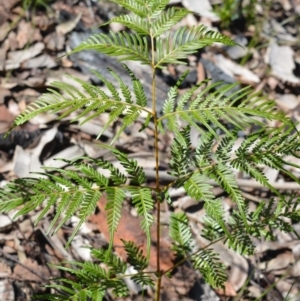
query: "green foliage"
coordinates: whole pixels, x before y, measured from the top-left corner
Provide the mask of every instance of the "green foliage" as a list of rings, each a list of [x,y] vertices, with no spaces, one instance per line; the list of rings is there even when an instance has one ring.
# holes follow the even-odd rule
[[[23,9],[27,14],[31,9],[34,15],[36,11],[36,10],[40,8],[42,8],[48,10],[50,9],[49,3],[53,1],[51,0],[22,0],[21,3]]]
[[[243,0],[225,0],[216,5],[215,4],[214,10],[218,15],[220,17],[221,23],[222,28],[229,28],[232,22],[236,21],[234,20],[245,18],[245,20],[247,20],[248,25],[255,24],[256,16],[257,18],[257,13],[255,9],[256,7],[257,0],[241,1]]]
[[[185,64],[186,56],[214,42],[235,45],[228,37],[208,30],[204,26],[171,28],[190,12],[186,9],[167,8],[168,0],[113,0],[118,4],[131,13],[115,17],[109,22],[119,22],[129,29],[118,33],[96,34],[71,51],[94,50],[122,60],[133,60],[150,66],[152,71],[152,109],[147,107],[148,99],[140,79],[124,64],[124,68],[131,78],[130,87],[114,70],[109,70],[115,81],[110,81],[96,71],[92,71],[105,84],[102,88],[73,77],[82,90],[70,84],[55,82],[49,91],[32,104],[16,119],[13,127],[23,124],[39,114],[47,112],[59,114],[59,119],[71,115],[71,122],[84,123],[104,113],[108,114],[108,120],[97,138],[117,120],[122,119],[122,125],[107,148],[119,164],[115,166],[110,162],[101,158],[93,159],[88,157],[66,160],[67,168],[45,168],[45,172],[33,178],[16,179],[0,190],[0,212],[7,212],[17,209],[16,217],[43,208],[36,220],[36,224],[52,210],[54,215],[47,234],[55,233],[74,215],[78,215],[80,221],[69,238],[68,245],[87,218],[94,212],[100,196],[105,195],[107,201],[105,207],[110,238],[108,249],[91,249],[94,262],[69,262],[57,268],[65,272],[66,277],[49,285],[58,293],[47,296],[48,300],[103,300],[107,290],[120,297],[129,294],[123,278],[129,277],[142,287],[157,285],[156,301],[159,300],[161,278],[173,270],[161,271],[159,257],[155,271],[149,264],[151,245],[150,229],[159,218],[161,203],[165,200],[172,204],[168,193],[169,188],[183,187],[189,196],[204,203],[205,215],[205,225],[201,234],[208,241],[206,246],[198,249],[190,228],[188,218],[182,211],[170,215],[169,236],[173,241],[172,248],[178,258],[173,268],[187,260],[191,261],[195,269],[199,270],[205,280],[213,287],[223,287],[226,279],[226,270],[213,248],[214,242],[221,241],[240,254],[253,254],[255,250],[251,237],[273,238],[273,230],[292,231],[292,227],[285,219],[300,220],[299,204],[300,199],[293,195],[287,196],[272,185],[262,171],[265,166],[272,167],[299,184],[299,179],[288,170],[289,165],[299,170],[299,165],[287,161],[290,156],[299,158],[300,143],[296,127],[285,114],[277,110],[275,103],[246,87],[236,90],[235,84],[201,82],[179,96],[179,87],[189,72],[184,73],[175,85],[171,87],[163,106],[163,112],[160,116],[156,109],[155,78],[157,69],[162,68],[168,64]],[[155,188],[148,186],[144,169],[133,159],[113,146],[123,131],[141,117],[142,112],[146,117],[140,131],[146,129],[152,121],[154,125],[154,152],[157,175]],[[147,237],[145,249],[123,239],[124,248],[127,254],[126,262],[114,254],[114,237],[121,218],[123,202],[130,200],[141,220],[141,226]],[[257,208],[251,212],[237,181],[234,169],[245,173],[271,191],[275,197],[269,202],[261,202]],[[158,134],[166,132],[173,135],[169,172],[176,179],[167,185],[162,185],[159,177]],[[221,199],[216,198],[212,191],[213,184],[222,187],[228,196],[236,205],[230,217],[226,219]],[[251,126],[255,129],[239,146],[235,146],[239,131],[247,131]],[[190,137],[192,128],[200,134],[198,145],[193,148]],[[266,120],[279,124],[279,128],[265,127]],[[127,275],[127,264],[134,267],[136,273]],[[160,236],[160,224],[156,224],[157,242]]]

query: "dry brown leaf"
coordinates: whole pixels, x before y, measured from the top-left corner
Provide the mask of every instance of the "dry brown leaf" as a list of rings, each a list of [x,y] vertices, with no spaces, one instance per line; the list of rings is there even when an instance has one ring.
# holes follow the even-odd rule
[[[0,26],[0,42],[2,42],[7,36],[7,35],[12,28],[11,27],[9,23],[7,22],[6,22]]]
[[[51,50],[54,51],[59,51],[63,49],[65,45],[65,35],[64,35],[61,33],[56,31],[51,33],[45,37],[44,41],[46,45],[46,48]]]
[[[215,13],[213,11],[211,4],[209,0],[203,0],[199,1],[191,0],[183,0],[182,3],[186,8],[200,15],[200,16],[208,18],[215,22],[220,20],[219,16]]]
[[[63,158],[68,158],[68,160],[71,160],[77,157],[80,157],[84,155],[84,151],[81,147],[77,145],[73,145],[52,156],[44,161],[44,165],[48,167],[62,168],[63,167],[67,165],[67,163],[63,161],[56,159]]]
[[[2,103],[3,104],[5,99],[11,96],[11,94],[10,90],[6,89],[0,87],[0,108],[2,107]],[[1,116],[1,112],[0,115],[0,120],[1,122],[3,115],[3,111],[2,114],[2,118]]]
[[[226,281],[225,284],[225,289],[215,289],[216,293],[219,295],[225,296],[228,297],[235,297],[237,294],[235,290],[229,281]]]
[[[205,70],[203,64],[202,65],[201,61],[199,61],[197,67],[197,83],[199,83],[203,81],[204,79],[205,81]]]
[[[21,67],[25,69],[28,69],[41,68],[45,67],[49,69],[53,68],[57,66],[56,60],[51,56],[47,54],[43,54],[39,56],[28,60],[23,63],[22,63]]]
[[[14,120],[16,115],[12,114],[8,108],[7,109],[6,105],[0,105],[0,122],[2,123],[4,122],[8,124],[8,126],[11,126]],[[0,91],[1,93],[1,89]]]
[[[5,278],[9,276],[11,276],[12,272],[10,266],[8,266],[5,262],[1,261],[0,261],[0,278]]]
[[[8,35],[6,40],[8,41],[9,47],[8,49],[11,51],[15,51],[18,47],[18,43],[16,37],[16,33],[13,31],[11,31]]]
[[[300,84],[300,79],[294,75],[293,70],[296,68],[293,56],[294,56],[294,52],[290,46],[280,46],[273,42],[269,47],[266,54],[265,61],[270,65],[272,70],[272,74],[281,80],[289,83],[296,84]],[[279,58],[285,58],[283,59],[277,59]]]
[[[41,41],[42,39],[42,37],[38,28],[32,26],[31,22],[26,22],[23,20],[21,20],[18,26],[18,30],[16,38],[18,44],[18,48],[22,49],[23,48],[27,45],[29,45],[34,42]]]
[[[31,174],[31,172],[45,172],[41,168],[42,165],[39,159],[39,157],[45,145],[53,140],[57,132],[57,128],[53,127],[45,132],[38,143],[38,144],[35,148],[29,149],[24,150],[21,146],[17,145],[14,155],[13,161],[15,165],[14,166],[14,170],[15,174],[19,177],[40,177],[40,175]]]
[[[266,271],[270,271],[283,269],[287,267],[292,263],[294,262],[294,257],[292,252],[290,251],[285,251],[277,256],[266,263]]]
[[[277,94],[276,97],[276,102],[279,108],[285,112],[287,112],[287,113],[295,109],[300,103],[300,97],[293,94]]]
[[[48,279],[51,276],[49,272],[49,269],[45,266],[38,265],[38,264],[35,260],[28,258],[27,258],[22,265],[18,264],[14,267],[13,276],[14,277],[21,279],[24,281],[44,281],[44,279]]]
[[[14,288],[11,281],[7,279],[2,279],[4,280],[0,280],[0,300],[11,301],[15,301],[15,297]]]
[[[254,73],[245,67],[238,64],[231,60],[224,57],[223,55],[219,54],[220,55],[215,55],[215,62],[217,66],[221,69],[227,74],[231,76],[231,77],[238,76],[239,80],[240,81],[246,83],[258,83],[260,82],[260,78]]]
[[[3,71],[5,66],[6,54],[6,49],[4,48],[0,48],[0,71]]]
[[[16,51],[12,51],[8,53],[8,60],[6,61],[5,68],[8,70],[15,69],[19,67],[21,63],[40,54],[44,48],[45,47],[44,43],[40,42],[38,42],[32,46],[23,50]]]
[[[121,239],[128,241],[132,241],[143,250],[144,254],[146,249],[146,237],[144,232],[141,228],[140,223],[140,219],[131,215],[127,210],[123,208],[122,210],[120,223],[114,237],[114,247],[116,252],[124,261],[127,257]],[[106,199],[103,195],[97,204],[101,212],[90,217],[90,221],[98,225],[99,230],[105,237],[108,242],[109,240],[109,234],[106,216],[104,208],[106,203]],[[161,270],[164,271],[168,270],[169,268],[173,266],[174,254],[172,253],[170,248],[171,246],[165,239],[161,238],[160,244],[161,244],[160,254],[161,264]],[[156,263],[157,253],[156,249],[152,244],[151,249],[150,259],[149,263],[152,268],[156,269]],[[152,241],[155,245],[156,237],[156,230],[154,225],[151,230],[151,235]]]
[[[82,15],[81,11],[75,18],[71,20],[64,23],[60,24],[56,26],[56,32],[64,35],[68,33],[74,29],[79,21],[80,21]]]

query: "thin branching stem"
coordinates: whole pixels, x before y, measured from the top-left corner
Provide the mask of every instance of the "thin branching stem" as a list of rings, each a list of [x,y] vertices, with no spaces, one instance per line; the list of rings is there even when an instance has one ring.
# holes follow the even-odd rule
[[[160,191],[159,164],[159,160],[158,137],[158,119],[156,107],[156,94],[155,61],[154,38],[151,29],[151,52],[152,62],[151,66],[152,70],[152,111],[154,122],[154,139],[155,159],[156,181],[156,190],[158,194]],[[156,260],[157,264],[157,270],[156,275],[157,273],[156,297],[155,300],[158,301],[160,300],[161,281],[160,258],[160,202],[156,193],[157,213],[157,217],[156,234],[157,242],[156,246],[157,252],[157,256]]]

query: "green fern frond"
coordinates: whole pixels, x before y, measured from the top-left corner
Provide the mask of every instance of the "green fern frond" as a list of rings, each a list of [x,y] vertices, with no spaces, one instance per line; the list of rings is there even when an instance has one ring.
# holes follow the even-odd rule
[[[113,246],[114,239],[114,235],[117,229],[119,222],[121,218],[121,213],[122,203],[123,201],[126,197],[124,190],[117,187],[110,187],[106,189],[107,201],[108,199],[108,201],[105,207],[105,208],[107,215],[107,220],[109,231],[110,236],[109,243],[109,250],[111,250]]]
[[[201,169],[205,166],[211,165],[212,161],[212,155],[211,151],[215,142],[215,137],[211,133],[207,133],[202,135],[199,139],[199,142],[195,151],[195,154],[193,158],[194,164],[197,168]]]
[[[59,279],[64,283],[60,285],[54,284],[48,285],[48,287],[57,289],[64,292],[69,296],[61,295],[56,295],[57,299],[53,300],[82,300],[86,301],[91,300],[96,300],[94,301],[102,300],[105,295],[106,289],[111,289],[115,296],[122,297],[127,296],[129,292],[125,283],[121,280],[117,278],[110,278],[110,273],[100,266],[91,262],[87,262],[83,263],[79,262],[66,262],[78,268],[70,268],[63,266],[55,266],[62,271],[66,271],[76,276],[77,280],[76,282],[71,280],[65,279]],[[54,299],[45,298],[48,300],[52,300]]]
[[[132,198],[132,201],[134,205],[137,210],[138,216],[143,217],[141,223],[141,228],[145,231],[146,235],[147,243],[147,258],[149,258],[150,254],[151,238],[150,233],[150,229],[152,224],[154,220],[153,216],[152,211],[154,207],[154,203],[150,189],[145,187],[146,188],[134,187],[132,186],[127,188],[130,193]]]
[[[279,196],[281,195],[278,190],[273,187],[258,166],[268,166],[281,171],[287,175],[296,182],[300,183],[298,178],[285,167],[289,165],[299,169],[299,165],[288,162],[281,157],[283,156],[294,155],[300,151],[300,142],[297,138],[299,134],[292,134],[293,127],[288,127],[284,126],[277,129],[263,129],[248,136],[236,151],[236,158],[230,162],[231,166],[247,173],[259,182]]]
[[[186,213],[180,212],[176,213],[172,213],[170,217],[170,227],[169,234],[170,236],[173,240],[174,241],[172,249],[175,250],[178,255],[186,256],[192,249],[192,241],[193,243],[192,235],[190,227],[188,223],[188,219],[185,214]]]
[[[177,136],[176,134],[171,147],[171,159],[169,163],[169,166],[171,170],[171,174],[178,177],[184,176],[187,173],[191,166],[191,151],[190,146],[191,148],[190,131],[190,127],[186,127],[179,132]]]
[[[229,241],[233,241],[233,238],[229,230],[227,229],[224,217],[224,210],[222,205],[222,201],[219,199],[206,199],[205,202],[204,207],[206,211],[207,216],[209,217],[216,222],[219,226],[223,230],[224,234],[228,240]]]
[[[136,246],[134,242],[128,241],[121,239],[124,245],[126,253],[127,253],[128,259],[127,258],[128,263],[132,265],[137,271],[143,271],[148,265],[148,259],[143,255],[143,251],[138,247]]]
[[[181,257],[178,265],[190,258],[193,266],[201,272],[205,281],[214,287],[224,287],[227,271],[214,251],[207,248],[218,242],[227,243],[230,248],[243,254],[254,254],[253,237],[269,239],[275,239],[275,230],[295,232],[293,223],[300,221],[300,199],[297,194],[289,195],[273,187],[263,172],[266,167],[275,169],[299,184],[300,180],[290,167],[299,171],[300,165],[289,157],[300,159],[300,143],[297,125],[276,107],[276,103],[247,87],[239,88],[236,84],[211,83],[206,80],[181,93],[180,89],[188,72],[184,72],[175,85],[171,87],[163,104],[161,117],[157,96],[156,73],[168,64],[185,64],[189,55],[208,45],[218,42],[228,45],[237,45],[231,39],[217,32],[211,31],[204,26],[182,27],[172,31],[172,27],[182,20],[190,12],[186,9],[168,6],[169,0],[111,0],[130,11],[129,15],[116,16],[105,24],[118,21],[130,30],[95,34],[72,50],[70,54],[88,50],[94,50],[123,61],[130,60],[149,65],[151,91],[146,93],[141,79],[124,64],[124,68],[131,80],[131,84],[115,71],[108,69],[112,81],[96,71],[92,71],[105,87],[97,86],[80,79],[72,77],[76,85],[56,81],[49,91],[28,107],[16,120],[13,127],[23,124],[39,114],[48,112],[58,114],[58,120],[71,115],[70,121],[83,124],[105,112],[108,117],[97,138],[117,121],[121,124],[111,142],[112,145],[125,129],[130,126],[144,113],[146,119],[139,130],[143,130],[151,126],[154,134],[153,152],[155,159],[156,182],[154,188],[148,183],[144,169],[126,154],[107,144],[102,145],[116,160],[120,169],[102,158],[94,159],[88,157],[65,160],[66,168],[46,168],[46,172],[38,173],[37,177],[15,180],[0,190],[0,212],[18,211],[16,216],[25,215],[39,208],[36,224],[51,211],[52,219],[47,234],[54,234],[74,215],[80,219],[67,243],[69,244],[85,220],[93,213],[102,194],[106,194],[107,203],[105,208],[109,233],[109,246],[107,250],[90,249],[94,262],[70,262],[66,265],[57,267],[66,275],[71,274],[72,279],[61,279],[60,283],[47,286],[59,292],[45,297],[50,300],[102,301],[107,290],[116,298],[126,296],[129,291],[123,279],[127,276],[143,287],[157,283],[156,300],[160,298],[162,277],[171,272],[171,267],[164,272],[158,257],[156,271],[148,272],[151,244],[150,230],[154,220],[154,212],[157,216],[156,233],[160,242],[160,216],[162,203],[166,201],[172,206],[169,188],[184,188],[187,195],[195,199],[204,201],[205,216],[202,234],[211,243],[202,249],[194,250],[193,239],[187,216],[182,212],[171,213],[169,230],[173,243],[173,249]],[[141,221],[141,227],[146,234],[146,244],[140,248],[132,242],[123,241],[128,258],[126,263],[112,252],[114,237],[122,215],[122,204],[125,199],[131,201]],[[234,168],[244,172],[270,190],[276,197],[267,201],[262,200],[256,210],[250,210],[237,181]],[[175,179],[161,187],[159,133],[167,133],[173,139],[169,161],[170,173]],[[215,197],[211,183],[219,185],[236,204],[230,215],[225,215],[222,200]],[[243,140],[240,146],[236,143],[239,131],[247,132],[256,130]],[[136,273],[127,275],[127,263],[136,269]],[[277,128],[265,126],[270,120]],[[159,242],[156,247],[157,254],[161,252]]]
[[[203,218],[203,229],[201,235],[202,236],[206,239],[211,242],[219,240],[219,239],[224,237],[225,234],[223,228],[219,223],[219,222],[212,218],[208,215],[206,214]]]
[[[239,253],[243,255],[253,255],[255,250],[255,245],[254,247],[253,241],[251,237],[255,231],[258,231],[257,225],[253,223],[250,217],[249,210],[249,203],[245,201],[245,208],[243,213],[246,217],[248,221],[248,228],[246,233],[243,220],[243,218],[240,212],[234,209],[228,220],[227,226],[230,230],[230,237],[226,236],[224,242],[225,243],[227,242],[229,248],[233,249],[234,251]],[[259,228],[263,230],[263,227]],[[260,237],[262,236],[257,236]]]
[[[116,3],[123,7],[129,11],[143,18],[147,17],[148,13],[148,10],[146,5],[145,7],[145,2],[140,0],[111,0],[111,1]]]
[[[143,64],[150,65],[151,61],[149,57],[148,48],[148,44],[147,39],[137,34],[129,34],[124,31],[116,33],[110,31],[109,35],[100,33],[92,35],[87,41],[82,42],[79,46],[75,47],[72,51],[68,53],[69,55],[85,50],[94,50],[105,54],[109,56],[119,57],[118,61],[123,61],[127,60],[138,61]]]
[[[49,179],[27,179],[17,180],[11,183],[8,187],[1,190],[1,194],[5,196],[7,191],[9,195],[14,192],[15,197],[0,203],[0,211],[8,211],[17,208],[22,202],[23,206],[14,217],[26,214],[35,209],[45,202],[45,207],[39,215],[35,223],[38,223],[47,213],[50,207],[57,205],[57,209],[48,231],[49,234],[59,218],[63,217],[59,224],[54,231],[55,232],[71,217],[75,214],[79,216],[80,221],[69,238],[68,243],[69,244],[78,231],[84,221],[94,212],[97,203],[101,195],[100,189],[106,187],[108,180],[95,172],[90,173],[91,169],[89,166],[82,164],[76,172],[55,168],[51,168],[52,172],[56,172],[59,176],[48,174]],[[81,172],[86,173],[86,177],[80,176]],[[98,185],[94,186],[96,182]]]
[[[241,192],[237,184],[236,179],[232,171],[229,166],[227,166],[221,163],[217,163],[217,164],[205,170],[204,173],[210,178],[216,181],[229,195],[232,199],[237,205],[245,226],[247,230],[248,229],[248,225],[246,217],[244,212],[245,200],[241,193]]]
[[[111,252],[111,250],[97,249],[91,248],[91,256],[99,261],[101,262],[99,263],[104,263],[109,267],[110,275],[114,276],[115,275],[120,273],[123,274],[126,272],[127,267],[126,263],[121,260],[118,256]]]
[[[119,151],[115,150],[113,152],[115,156],[120,162],[121,164],[125,169],[128,174],[128,178],[130,179],[130,184],[133,185],[140,185],[144,184],[146,178],[145,173],[142,167],[139,166],[137,161],[133,159],[129,159],[127,154],[123,153]]]
[[[177,81],[175,86],[171,87],[169,91],[167,96],[168,96],[163,105],[163,114],[166,115],[170,114],[174,112],[175,106],[175,101],[178,94],[178,90],[180,85],[181,85],[185,78],[188,74],[188,70],[182,74],[182,75]],[[167,118],[167,122],[166,126],[168,130],[173,131],[179,138],[180,136],[179,126],[177,120],[174,118]],[[163,121],[162,119],[158,119],[158,127],[161,133],[165,133],[165,130],[163,125]]]
[[[120,15],[122,16],[117,16],[113,18],[108,22],[102,25],[102,26],[113,22],[119,23],[127,27],[142,36],[145,35],[150,35],[150,24],[148,20],[137,15]]]
[[[200,252],[192,256],[193,265],[195,269],[199,270],[206,282],[210,284],[214,288],[225,288],[225,281],[227,280],[226,269],[224,265],[220,261],[217,255],[213,250],[209,249],[205,249]]]
[[[86,83],[78,78],[70,77],[74,80],[81,84],[88,96],[87,96],[71,85],[60,82],[54,82],[53,87],[67,92],[68,96],[63,96],[53,89],[49,89],[50,93],[44,94],[34,103],[30,105],[26,108],[25,112],[17,117],[12,128],[22,124],[41,113],[49,112],[54,113],[61,112],[60,119],[68,115],[77,110],[83,109],[84,110],[71,120],[72,122],[79,121],[81,125],[104,112],[109,113],[109,119],[104,126],[98,136],[98,139],[112,123],[122,114],[127,113],[122,127],[116,134],[111,142],[114,143],[126,126],[132,124],[140,115],[141,111],[146,111],[151,116],[150,111],[144,108],[147,104],[147,99],[141,83],[133,74],[127,66],[123,66],[128,72],[132,79],[136,103],[133,103],[133,98],[129,88],[114,71],[109,70],[112,76],[116,78],[121,90],[122,94],[118,92],[118,87],[107,80],[103,76],[97,72],[93,71],[98,78],[103,81],[110,92],[110,96],[106,94],[103,90],[93,85]]]
[[[202,25],[197,27],[193,26],[192,28],[184,27],[180,27],[172,36],[171,34],[166,38],[157,37],[156,56],[156,61],[155,68],[162,68],[166,64],[186,64],[182,61],[185,61],[187,56],[196,52],[200,49],[206,46],[210,45],[215,42],[219,42],[228,45],[235,45],[235,43],[229,38],[219,33],[207,30],[205,26]]]
[[[154,287],[154,283],[153,279],[149,276],[145,274],[141,273],[134,274],[136,275],[131,276],[131,278],[134,282],[143,287],[149,286]]]
[[[151,33],[153,37],[158,37],[166,32],[176,24],[182,20],[189,13],[190,13],[188,10],[180,8],[172,7],[161,13],[154,21],[151,25],[151,28],[152,32]]]
[[[171,0],[155,0],[151,1],[148,1],[147,3],[148,13],[148,17],[151,18],[155,18],[159,16],[165,9],[167,5],[170,1]]]
[[[235,131],[230,132],[232,133],[230,137],[228,136],[223,137],[218,146],[215,152],[215,156],[217,161],[220,162],[224,162],[224,163],[230,160],[230,156],[232,152],[232,149],[237,138],[237,132]]]
[[[186,103],[182,100],[179,107],[175,109],[175,105],[173,99],[168,99],[164,105],[165,109],[164,114],[158,121],[167,120],[167,126],[170,131],[178,132],[179,119],[183,120],[196,129],[202,134],[207,130],[217,138],[219,137],[217,130],[220,129],[228,135],[232,135],[232,132],[227,129],[224,125],[224,121],[238,129],[243,130],[254,124],[264,127],[264,124],[255,117],[261,117],[270,120],[277,120],[287,125],[291,122],[282,112],[277,111],[275,102],[259,96],[258,94],[251,94],[251,89],[247,87],[234,93],[229,96],[225,96],[226,93],[234,88],[236,84],[225,85],[221,87],[215,84],[206,89],[210,94],[204,98],[202,92],[193,100],[186,98]],[[188,109],[181,109],[190,102]],[[245,92],[249,97],[241,99]],[[217,87],[219,88],[215,91],[211,91]],[[199,123],[203,127],[198,127]]]
[[[140,80],[136,78],[136,77],[132,71],[125,65],[123,65],[125,69],[128,73],[130,76],[132,81],[133,89],[135,96],[136,103],[140,106],[143,107],[147,106],[147,97],[144,90],[143,86]]]
[[[214,195],[212,191],[212,186],[208,184],[207,183],[207,177],[198,173],[193,173],[191,177],[190,177],[185,181],[184,186],[183,186],[187,194],[191,197],[195,198],[197,201],[202,200],[207,201],[212,200],[214,199]]]
[[[102,185],[108,186],[107,185],[110,180],[116,187],[125,183],[127,179],[125,175],[109,161],[102,159],[96,159],[89,157],[80,157],[72,160],[60,159],[63,161],[79,170],[85,170],[88,166],[89,172],[93,177],[102,179],[97,183],[101,186]],[[108,182],[104,176],[96,171],[95,168],[106,169],[110,173]],[[99,146],[104,147],[113,151],[116,149],[107,145],[99,144]],[[82,168],[82,163],[86,164]],[[61,180],[58,177],[56,180],[57,181]],[[63,183],[60,184],[64,185]]]

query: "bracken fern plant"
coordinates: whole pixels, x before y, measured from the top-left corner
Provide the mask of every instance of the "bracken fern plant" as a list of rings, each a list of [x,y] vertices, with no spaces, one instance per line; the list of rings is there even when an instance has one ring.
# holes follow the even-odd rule
[[[106,208],[107,220],[110,236],[108,249],[90,249],[95,262],[75,262],[57,267],[71,274],[73,278],[64,278],[50,285],[58,293],[43,297],[49,300],[103,300],[108,289],[117,297],[128,295],[129,291],[123,279],[128,276],[142,287],[155,286],[155,300],[160,300],[162,277],[169,275],[173,269],[188,260],[193,266],[212,287],[223,287],[226,280],[226,270],[212,246],[215,242],[222,242],[237,252],[248,255],[256,252],[252,237],[273,239],[273,230],[293,231],[292,225],[286,220],[299,221],[299,199],[294,195],[287,196],[272,185],[262,171],[266,165],[277,170],[299,184],[299,179],[290,172],[289,167],[300,168],[284,158],[299,157],[300,142],[296,126],[285,114],[277,110],[275,103],[246,87],[237,90],[235,85],[211,84],[206,80],[179,94],[179,87],[188,73],[183,74],[175,85],[171,87],[164,102],[162,112],[157,111],[156,84],[156,71],[170,64],[185,64],[188,55],[196,53],[199,49],[216,42],[234,46],[232,40],[203,26],[171,28],[190,12],[182,8],[167,7],[169,0],[113,0],[131,13],[114,17],[110,22],[117,22],[127,26],[127,31],[95,34],[71,51],[95,50],[123,61],[132,60],[150,66],[152,71],[152,100],[148,99],[141,82],[124,63],[124,67],[131,79],[131,86],[126,85],[120,76],[113,71],[109,70],[116,81],[111,82],[94,70],[107,89],[74,78],[83,89],[61,82],[55,82],[52,89],[27,108],[16,120],[14,126],[21,125],[41,113],[50,112],[59,113],[59,119],[77,111],[76,117],[72,114],[72,121],[84,123],[104,113],[110,115],[100,135],[117,120],[122,120],[122,125],[109,145],[104,145],[121,165],[122,169],[103,158],[84,157],[66,161],[69,168],[45,168],[45,172],[39,177],[16,179],[1,190],[0,211],[5,212],[18,209],[16,216],[25,215],[39,207],[43,208],[37,219],[36,224],[54,207],[54,217],[48,230],[49,234],[54,233],[75,214],[81,219],[69,238],[68,245],[84,222],[95,210],[98,201],[103,193],[107,199]],[[167,201],[172,206],[168,189],[183,187],[189,196],[205,204],[205,225],[201,234],[208,242],[205,247],[197,248],[186,214],[182,212],[172,213],[169,222],[169,235],[173,242],[173,251],[177,258],[173,268],[163,271],[158,255],[156,270],[149,268],[151,246],[150,227],[156,220],[157,234],[157,255],[160,249],[160,218],[162,202]],[[122,132],[139,118],[143,112],[145,119],[139,131],[144,131],[151,122],[154,126],[155,187],[148,185],[144,169],[135,160],[113,146]],[[123,240],[127,258],[126,263],[114,253],[113,239],[121,217],[122,204],[129,198],[141,219],[140,225],[146,235],[146,252],[132,242]],[[271,191],[274,198],[267,202],[261,202],[255,211],[251,210],[240,189],[235,174],[236,169],[243,172]],[[167,132],[173,135],[169,165],[170,183],[164,186],[160,180],[158,134]],[[236,205],[229,218],[225,218],[222,200],[214,196],[212,189],[215,184],[221,187]],[[239,131],[245,131],[251,127],[253,131],[239,146],[235,146]],[[191,145],[191,129],[198,131],[200,137],[196,148]],[[137,271],[130,275],[125,275],[128,263]],[[273,121],[276,127],[265,126],[267,121]],[[150,100],[153,107],[147,107]]]

